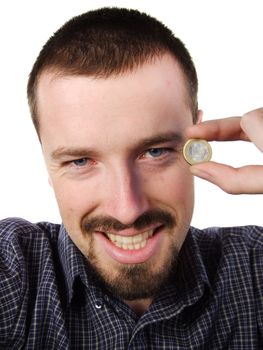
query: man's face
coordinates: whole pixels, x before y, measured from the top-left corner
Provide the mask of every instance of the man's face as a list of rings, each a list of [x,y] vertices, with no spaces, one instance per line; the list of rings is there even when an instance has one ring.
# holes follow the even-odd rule
[[[43,151],[51,183],[54,189],[63,222],[71,238],[109,288],[121,298],[129,300],[153,296],[168,277],[189,228],[193,207],[193,181],[187,165],[182,156],[183,135],[185,128],[192,124],[192,117],[188,102],[184,79],[178,64],[170,56],[166,55],[131,72],[103,79],[83,76],[61,76],[49,73],[43,73],[40,79],[37,98],[40,123],[40,134]]]

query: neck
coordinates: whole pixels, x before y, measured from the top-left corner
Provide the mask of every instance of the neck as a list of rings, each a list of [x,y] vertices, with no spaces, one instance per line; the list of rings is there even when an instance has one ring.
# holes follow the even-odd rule
[[[134,311],[136,315],[140,317],[149,307],[151,304],[153,300],[152,298],[147,298],[149,299],[130,300],[124,300],[125,303]]]

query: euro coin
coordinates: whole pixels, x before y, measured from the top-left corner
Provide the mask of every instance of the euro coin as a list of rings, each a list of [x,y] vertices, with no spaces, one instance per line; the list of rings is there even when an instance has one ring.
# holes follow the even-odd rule
[[[192,165],[204,162],[210,161],[212,156],[212,149],[210,145],[206,140],[200,139],[189,139],[185,144],[183,150],[183,154],[186,161],[191,165]]]

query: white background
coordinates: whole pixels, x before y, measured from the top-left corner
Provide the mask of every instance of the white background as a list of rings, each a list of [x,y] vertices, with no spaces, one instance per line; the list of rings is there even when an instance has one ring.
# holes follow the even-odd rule
[[[263,4],[261,0],[236,1],[232,0],[214,1],[210,0],[158,1],[72,1],[11,1],[0,2],[0,84],[1,88],[0,117],[0,151],[1,167],[0,190],[0,219],[9,216],[20,216],[34,222],[44,220],[60,222],[59,214],[52,191],[48,184],[46,172],[37,138],[31,123],[26,98],[26,89],[27,77],[34,61],[42,46],[52,33],[71,17],[91,9],[103,6],[120,6],[134,8],[144,11],[158,18],[171,28],[177,36],[183,40],[193,56],[199,76],[200,87],[199,91],[199,105],[204,111],[204,120],[235,115],[241,115],[247,111],[262,106],[263,96],[263,23],[262,18]],[[263,224],[263,195],[252,196],[246,195],[235,196],[227,195],[213,185],[201,180],[196,180],[196,206],[192,224],[199,227],[251,224]],[[252,144],[238,142],[212,144],[214,151],[214,160],[237,166],[248,164],[262,164],[263,156]]]

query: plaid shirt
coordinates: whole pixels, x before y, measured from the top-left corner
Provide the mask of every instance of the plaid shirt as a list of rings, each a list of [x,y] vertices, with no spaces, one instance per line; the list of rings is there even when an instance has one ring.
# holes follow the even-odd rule
[[[239,350],[263,349],[263,228],[253,226],[230,228],[210,228],[203,231],[191,228],[181,251],[178,265],[172,284],[165,287],[147,311],[138,319],[131,309],[113,296],[102,290],[87,270],[84,258],[69,238],[63,226],[46,223],[32,224],[20,219],[7,219],[0,222],[0,349],[39,349],[70,349],[114,350],[123,349],[188,349],[235,349]]]

